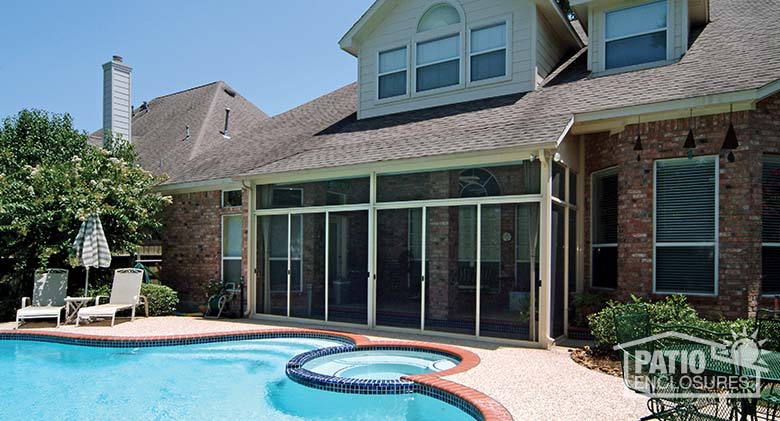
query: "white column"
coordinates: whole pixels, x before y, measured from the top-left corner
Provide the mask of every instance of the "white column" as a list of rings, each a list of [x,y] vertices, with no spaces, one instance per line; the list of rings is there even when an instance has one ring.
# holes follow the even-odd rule
[[[540,232],[540,260],[539,277],[541,281],[541,285],[539,297],[539,333],[538,342],[546,347],[550,347],[552,344],[550,320],[551,314],[550,310],[551,304],[551,265],[550,250],[552,238],[551,237],[551,187],[552,189],[550,163],[543,149],[539,153],[539,158],[541,162],[541,193],[542,197],[540,205],[540,222],[539,226]]]
[[[367,296],[368,304],[368,326],[373,329],[376,324],[375,316],[376,302],[376,277],[375,270],[377,257],[375,244],[376,238],[376,196],[377,182],[376,173],[372,172],[370,176],[370,196],[369,198],[370,204],[368,216],[368,254],[369,258],[368,271],[368,292]]]
[[[287,298],[287,309],[286,314],[289,318],[291,313],[290,309],[291,299],[290,301],[291,289],[291,228],[292,214],[288,213],[287,224]]]
[[[421,294],[420,292],[421,301],[420,316],[421,314],[420,329],[425,330],[425,311],[426,289],[426,266],[427,252],[426,248],[427,236],[427,207],[423,206],[421,210],[421,227],[422,231],[421,240],[422,241],[421,248],[421,256],[422,260],[421,265]]]
[[[256,256],[255,247],[256,243],[255,214],[256,203],[255,202],[255,187],[253,183],[250,183],[249,187],[244,189],[247,193],[247,198],[248,204],[245,214],[247,218],[246,225],[247,240],[246,249],[247,254],[246,271],[247,275],[245,281],[245,289],[247,308],[245,312],[245,316],[255,314],[255,293],[256,275],[255,271],[256,265]]]
[[[326,211],[325,214],[325,238],[324,242],[325,254],[324,268],[325,272],[324,276],[325,282],[325,321],[329,321],[329,254],[330,236],[329,221],[330,213]]]
[[[482,240],[481,231],[481,217],[482,205],[478,203],[476,211],[476,283],[476,304],[475,335],[480,337],[481,295],[481,238]]]

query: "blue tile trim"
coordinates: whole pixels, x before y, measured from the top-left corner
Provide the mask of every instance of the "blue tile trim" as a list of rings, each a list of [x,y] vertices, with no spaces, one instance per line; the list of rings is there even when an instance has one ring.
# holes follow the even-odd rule
[[[336,354],[370,350],[375,351],[392,350],[428,352],[460,360],[459,356],[443,351],[417,347],[394,345],[366,345],[362,346],[346,345],[319,349],[303,353],[294,357],[287,363],[286,372],[288,377],[299,384],[318,389],[341,393],[366,394],[370,395],[383,394],[395,394],[418,393],[437,399],[458,408],[477,420],[483,421],[482,413],[469,402],[449,392],[430,386],[403,379],[393,380],[382,380],[360,379],[323,375],[303,368],[304,364],[321,357]]]
[[[22,333],[16,334],[0,333],[0,340],[10,340],[46,342],[82,346],[116,348],[137,348],[187,345],[234,341],[279,338],[298,338],[325,339],[340,342],[346,345],[354,345],[353,341],[344,337],[322,333],[304,332],[257,332],[253,333],[238,333],[234,334],[202,337],[190,337],[159,339],[110,339],[88,338],[78,338],[43,335],[32,333]]]

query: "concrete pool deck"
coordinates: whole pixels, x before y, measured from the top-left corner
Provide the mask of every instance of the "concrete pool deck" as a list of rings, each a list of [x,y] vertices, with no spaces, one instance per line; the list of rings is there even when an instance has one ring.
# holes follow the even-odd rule
[[[103,322],[77,327],[70,325],[55,328],[53,323],[34,322],[24,325],[26,332],[52,332],[96,336],[138,337],[236,332],[262,329],[269,330],[296,328],[310,328],[346,332],[365,336],[371,341],[406,340],[420,341],[457,346],[476,354],[480,360],[479,364],[465,371],[445,376],[444,379],[469,387],[490,396],[504,406],[516,420],[635,420],[647,414],[646,398],[626,391],[621,379],[587,369],[572,361],[565,347],[554,347],[550,350],[533,349],[495,343],[413,334],[377,331],[357,328],[327,327],[304,324],[248,320],[208,320],[196,317],[155,317],[137,319],[132,323],[125,319],[119,319],[113,328]],[[14,328],[15,323],[1,323],[0,332]]]

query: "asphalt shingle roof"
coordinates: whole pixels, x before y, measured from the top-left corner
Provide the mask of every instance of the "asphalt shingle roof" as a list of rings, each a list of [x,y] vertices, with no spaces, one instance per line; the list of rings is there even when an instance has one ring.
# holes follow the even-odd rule
[[[232,141],[209,138],[188,155],[190,159],[179,167],[164,184],[173,184],[251,175],[266,174],[505,148],[524,145],[549,144],[559,138],[574,114],[620,108],[757,88],[780,79],[780,0],[711,0],[711,21],[698,36],[685,56],[677,63],[644,70],[594,77],[583,71],[587,53],[582,51],[541,88],[531,92],[361,120],[356,120],[357,86],[351,84],[280,115],[248,125],[240,138]]]
[[[269,118],[266,114],[231,88],[225,82],[217,81],[211,83],[153,99],[147,103],[147,109],[135,109],[132,120],[132,141],[138,154],[139,164],[156,175],[171,178],[181,177],[180,170],[190,162],[198,158],[222,147],[229,142],[243,141],[248,133],[256,127],[258,123]],[[230,140],[224,139],[220,131],[224,129],[225,115],[225,108],[230,108],[229,130]],[[90,135],[90,142],[99,146],[102,142],[102,129]],[[185,141],[187,125],[190,129],[190,138]]]

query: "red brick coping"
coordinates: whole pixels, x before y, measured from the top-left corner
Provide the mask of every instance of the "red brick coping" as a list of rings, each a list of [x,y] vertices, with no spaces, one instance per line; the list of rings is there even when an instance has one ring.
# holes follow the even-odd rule
[[[365,349],[384,346],[402,346],[442,352],[454,355],[461,360],[459,364],[452,368],[438,372],[402,377],[402,379],[438,389],[464,400],[474,406],[486,421],[513,420],[512,416],[503,405],[481,392],[442,378],[442,377],[466,371],[478,365],[480,361],[479,357],[474,353],[458,347],[442,344],[414,341],[373,341],[364,336],[345,332],[300,328],[281,328],[277,329],[257,329],[221,332],[175,335],[139,336],[122,336],[100,335],[23,329],[0,331],[0,339],[11,339],[17,335],[27,337],[37,337],[41,339],[65,339],[60,343],[87,344],[103,343],[110,346],[122,343],[155,343],[162,346],[167,342],[184,341],[198,343],[197,339],[209,340],[234,338],[238,340],[254,335],[283,336],[287,334],[304,335],[308,334],[328,336],[344,339],[355,344],[358,348]]]

